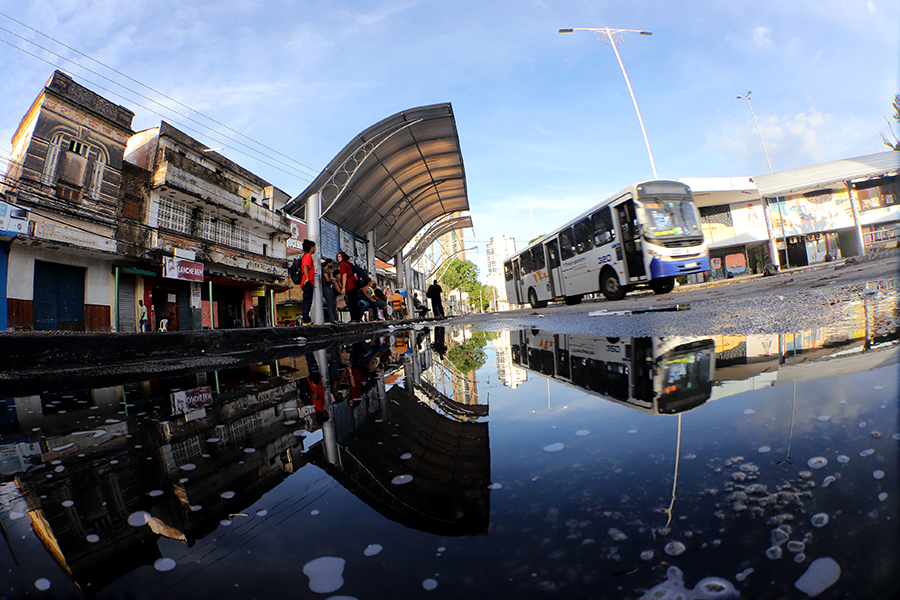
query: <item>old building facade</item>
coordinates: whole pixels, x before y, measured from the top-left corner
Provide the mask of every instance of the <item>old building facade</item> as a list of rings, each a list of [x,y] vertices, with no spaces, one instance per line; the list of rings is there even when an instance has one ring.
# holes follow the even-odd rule
[[[7,327],[46,330],[110,331],[113,300],[110,274],[117,252],[115,234],[117,202],[124,150],[130,136],[133,114],[129,109],[114,104],[76,83],[66,74],[56,71],[22,120],[13,138],[12,158],[2,189],[4,201],[30,213],[28,230],[7,242],[8,255],[6,297]]]
[[[14,136],[11,164],[0,184],[0,279],[0,325],[3,329],[96,331],[138,331],[144,306],[149,330],[183,330],[272,324],[275,291],[285,289],[287,278],[286,241],[291,235],[290,223],[280,210],[290,196],[167,123],[135,134],[131,127],[134,114],[78,84],[67,75],[57,70],[24,116]]]

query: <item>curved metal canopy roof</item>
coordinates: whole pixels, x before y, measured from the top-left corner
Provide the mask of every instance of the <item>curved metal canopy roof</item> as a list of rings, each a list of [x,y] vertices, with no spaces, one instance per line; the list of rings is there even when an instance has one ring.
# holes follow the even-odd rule
[[[305,220],[306,199],[321,191],[321,215],[346,229],[362,235],[375,230],[378,258],[388,261],[408,244],[421,229],[440,216],[448,213],[469,210],[464,167],[452,106],[445,103],[411,109],[393,115],[370,127],[352,139],[305,190],[285,207],[285,211]]]
[[[468,228],[472,228],[472,221],[470,216],[461,216],[448,219],[436,221],[431,224],[428,229],[412,248],[405,253],[405,257],[414,263],[422,255],[433,242],[445,234],[455,230]]]

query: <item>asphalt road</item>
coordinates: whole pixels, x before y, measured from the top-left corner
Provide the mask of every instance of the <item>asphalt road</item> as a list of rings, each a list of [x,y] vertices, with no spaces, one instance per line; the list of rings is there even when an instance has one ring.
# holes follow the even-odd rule
[[[897,302],[900,273],[900,254],[896,251],[887,256],[854,264],[832,263],[786,271],[771,277],[751,276],[710,283],[679,286],[671,293],[659,296],[647,291],[633,292],[620,301],[611,302],[602,298],[585,301],[576,306],[554,303],[543,309],[526,308],[508,312],[467,315],[453,318],[452,324],[470,324],[484,330],[494,331],[533,327],[561,333],[589,333],[613,336],[670,335],[740,335],[804,331],[845,322],[855,306],[865,301],[880,306],[883,313],[886,303],[893,318],[879,323],[881,327],[898,328]],[[677,305],[686,310],[665,312]]]

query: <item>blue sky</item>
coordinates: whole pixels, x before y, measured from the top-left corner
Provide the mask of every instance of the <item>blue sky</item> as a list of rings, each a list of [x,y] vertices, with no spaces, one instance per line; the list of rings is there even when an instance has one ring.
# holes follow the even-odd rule
[[[612,49],[587,32],[558,34],[565,27],[608,27],[652,31],[652,38],[629,33],[619,49],[639,103],[660,178],[759,175],[769,170],[747,103],[735,97],[749,91],[775,171],[888,150],[881,142],[900,74],[900,0],[801,0],[591,1],[570,0],[230,1],[0,0],[0,12],[40,31],[272,149],[256,148],[287,163],[275,151],[307,166],[298,171],[239,153],[245,149],[221,137],[219,124],[203,128],[13,36],[19,35],[201,121],[206,120],[0,15],[0,57],[0,166],[4,169],[15,127],[56,66],[102,95],[135,111],[134,130],[156,126],[162,113],[177,126],[294,196],[355,134],[389,115],[416,106],[450,101],[454,108],[465,166],[474,233],[467,230],[468,245],[481,248],[467,256],[486,272],[485,242],[500,232],[516,238],[520,245],[631,183],[652,177],[649,160],[631,99]],[[53,64],[25,54],[7,44],[25,49]],[[120,93],[119,99],[98,86]]]

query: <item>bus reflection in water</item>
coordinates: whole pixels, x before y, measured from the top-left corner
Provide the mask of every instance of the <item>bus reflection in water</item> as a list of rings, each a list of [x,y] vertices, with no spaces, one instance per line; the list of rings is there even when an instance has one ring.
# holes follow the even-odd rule
[[[579,304],[586,294],[602,293],[608,300],[621,300],[629,290],[646,286],[659,295],[672,291],[677,276],[701,273],[709,270],[709,255],[702,231],[700,217],[689,187],[680,182],[660,180],[633,184],[515,254],[504,259],[504,277],[509,302],[519,304],[529,303],[533,308],[543,308],[551,301],[563,300],[567,304]]]
[[[510,332],[513,363],[529,371],[584,390],[629,407],[652,414],[677,414],[699,406],[708,400],[711,394],[715,367],[715,344],[712,338],[659,337],[614,338],[572,334],[556,334],[535,329]]]

